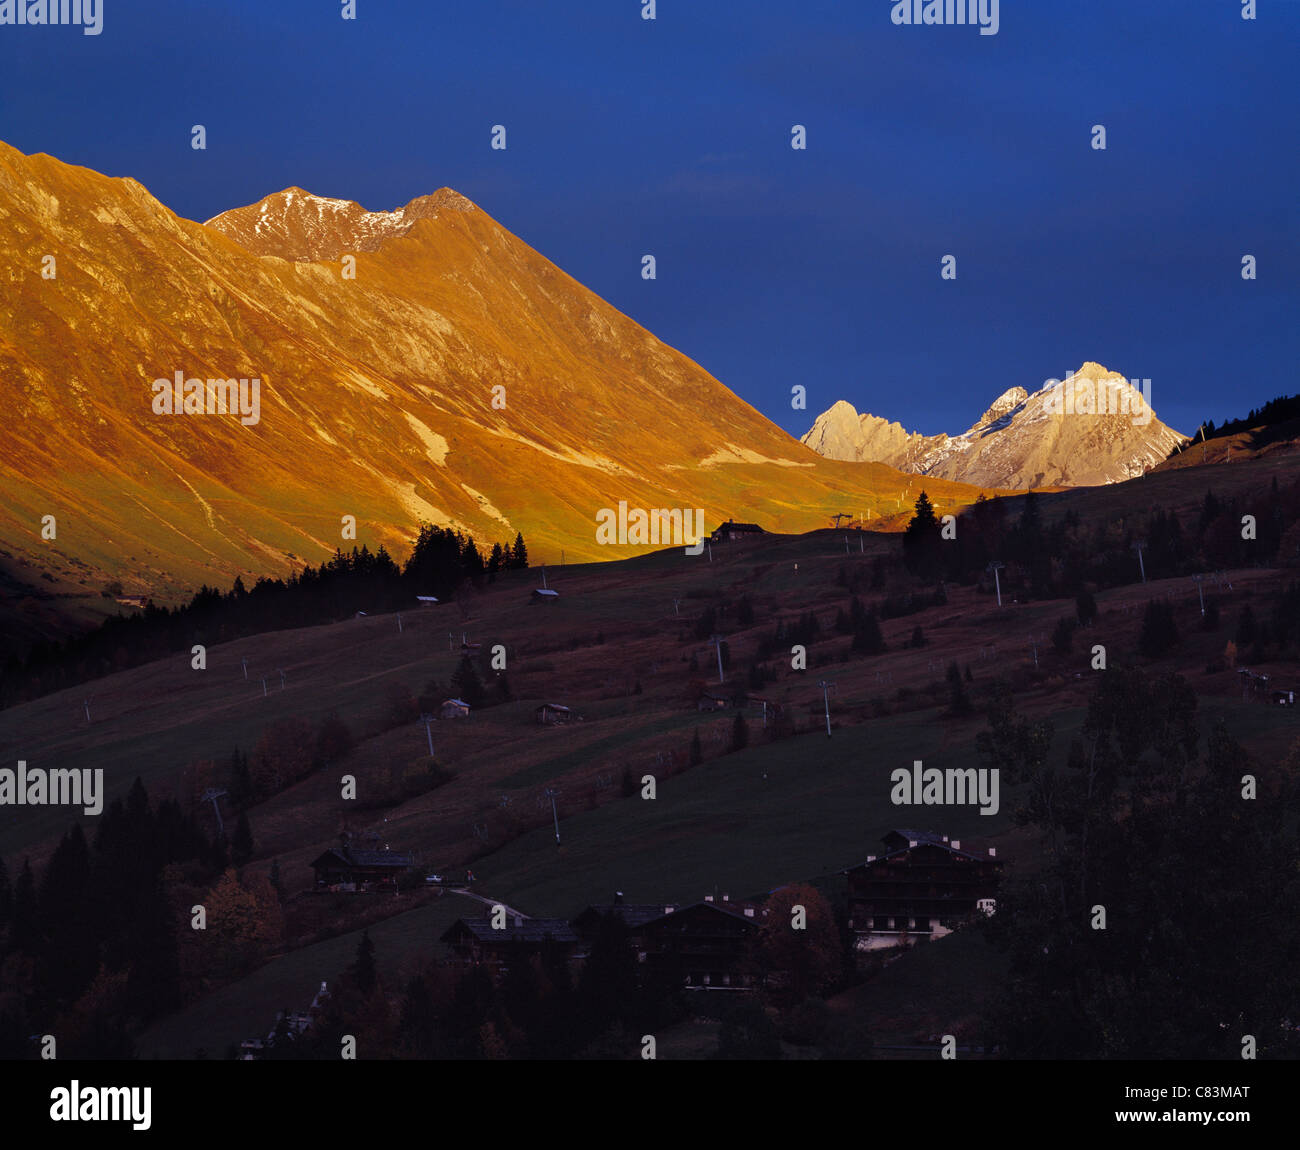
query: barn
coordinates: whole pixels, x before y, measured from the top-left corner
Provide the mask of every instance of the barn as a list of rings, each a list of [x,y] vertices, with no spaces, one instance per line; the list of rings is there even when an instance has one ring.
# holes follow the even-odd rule
[[[720,525],[709,537],[710,542],[717,543],[737,540],[758,535],[766,534],[765,530],[756,524],[752,523],[744,523],[728,520]]]
[[[566,706],[552,703],[545,703],[535,708],[535,717],[537,722],[542,725],[555,725],[583,721],[583,716]]]
[[[392,885],[413,866],[414,859],[409,853],[384,849],[358,849],[347,844],[326,851],[310,864],[315,872],[317,887],[340,888],[347,890],[366,890],[376,885]]]

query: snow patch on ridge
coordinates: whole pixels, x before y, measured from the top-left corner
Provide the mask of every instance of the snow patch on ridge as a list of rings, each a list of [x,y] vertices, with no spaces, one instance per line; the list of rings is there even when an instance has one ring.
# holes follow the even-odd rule
[[[771,464],[788,467],[814,467],[813,463],[766,457],[748,448],[742,448],[729,443],[698,462],[700,467],[712,468],[725,464]]]
[[[487,497],[461,482],[460,487],[473,499],[477,502],[484,513],[510,527],[510,522],[490,501]]]
[[[403,412],[412,429],[425,447],[426,453],[433,462],[440,465],[444,465],[449,449],[448,441],[444,437],[433,431],[422,422],[408,412]]]

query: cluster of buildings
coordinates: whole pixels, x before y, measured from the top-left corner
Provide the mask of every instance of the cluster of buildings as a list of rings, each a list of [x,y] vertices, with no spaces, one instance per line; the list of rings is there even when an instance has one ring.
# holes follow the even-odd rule
[[[625,903],[620,891],[611,903],[590,905],[572,919],[507,916],[498,927],[491,916],[458,919],[440,938],[451,951],[452,961],[468,965],[484,964],[501,976],[514,964],[528,961],[550,947],[554,956],[578,965],[585,959],[605,917],[620,918],[644,971],[686,988],[745,990],[755,985],[756,974],[749,961],[750,945],[764,912],[750,903],[731,905],[725,895],[720,903],[711,896],[689,905]]]
[[[458,919],[441,937],[455,963],[488,965],[500,976],[517,962],[527,962],[547,949],[575,965],[584,961],[605,917],[616,916],[624,925],[641,970],[668,983],[692,990],[746,991],[759,985],[764,977],[753,960],[752,943],[768,912],[761,905],[711,896],[687,905],[626,903],[619,892],[610,903],[587,906],[573,918],[530,918],[516,913]],[[884,835],[884,852],[844,871],[847,887],[847,916],[857,952],[873,951],[941,937],[981,913],[993,914],[1000,866],[995,848],[972,849],[935,832],[902,829]]]
[[[571,919],[529,917],[500,906],[490,915],[459,918],[441,937],[452,964],[486,966],[498,980],[514,965],[544,956],[580,967],[609,917],[620,919],[643,981],[695,991],[740,993],[783,985],[788,972],[762,970],[752,945],[769,912],[757,901],[733,902],[727,894],[684,905],[628,902],[617,891],[610,903],[588,905]],[[898,828],[883,836],[884,851],[842,872],[847,886],[847,919],[856,952],[865,953],[940,938],[981,914],[993,914],[1001,863],[992,847],[978,849],[934,832]],[[413,855],[384,848],[356,846],[345,837],[340,846],[327,851],[313,862],[319,886],[353,891],[390,886],[415,867]],[[280,1015],[269,1035],[242,1042],[241,1058],[263,1058],[280,1028],[296,1038],[310,1028],[328,996],[323,982],[307,1012]]]

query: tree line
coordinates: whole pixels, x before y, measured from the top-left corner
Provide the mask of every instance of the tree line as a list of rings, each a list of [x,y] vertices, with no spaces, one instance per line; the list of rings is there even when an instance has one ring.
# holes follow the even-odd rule
[[[520,532],[512,544],[495,543],[485,556],[472,538],[451,529],[424,524],[405,563],[400,568],[383,546],[373,553],[365,546],[336,554],[316,567],[308,565],[284,579],[259,578],[250,590],[238,576],[227,593],[205,585],[186,604],[170,609],[149,602],[139,614],[112,616],[95,629],[63,642],[36,643],[23,659],[11,655],[0,675],[0,707],[4,707],[201,645],[209,646],[257,633],[336,621],[358,613],[392,611],[411,604],[417,594],[446,599],[464,587],[480,587],[495,580],[498,572],[528,568],[528,551]]]
[[[1250,411],[1246,417],[1228,420],[1218,427],[1213,419],[1204,421],[1199,429],[1205,440],[1226,436],[1264,425],[1274,425],[1300,418],[1300,395],[1292,396],[1279,396]],[[1176,445],[1166,458],[1172,458],[1189,447]]]
[[[115,798],[100,818],[92,842],[77,822],[65,834],[39,877],[26,859],[13,877],[0,858],[0,1058],[37,1058],[30,1035],[54,1034],[59,1058],[128,1058],[134,1055],[133,1039],[150,1021],[179,1007],[188,995],[199,992],[231,956],[183,955],[183,941],[201,949],[197,931],[189,930],[189,911],[195,903],[207,903],[210,930],[202,934],[212,950],[245,946],[249,929],[274,930],[272,907],[279,902],[265,890],[250,895],[230,868],[230,848],[223,836],[212,838],[172,799],[153,804],[138,777],[124,800]],[[249,918],[231,908],[231,885],[247,895],[259,911]],[[217,891],[227,873],[223,902]]]
[[[1003,594],[1030,599],[1072,598],[1088,585],[1099,589],[1141,582],[1143,568],[1148,581],[1230,568],[1300,563],[1300,480],[1280,488],[1275,476],[1268,490],[1222,497],[1207,489],[1198,513],[1184,517],[1162,507],[1085,525],[1073,509],[1049,523],[1042,514],[1041,497],[1032,491],[1019,498],[1019,515],[1012,515],[1009,498],[985,499],[982,495],[950,525],[948,539],[926,493],[921,491],[902,541],[906,569],[922,580],[993,584],[987,569],[992,560],[1004,564],[998,575]],[[1253,516],[1253,538],[1244,537],[1243,516]]]

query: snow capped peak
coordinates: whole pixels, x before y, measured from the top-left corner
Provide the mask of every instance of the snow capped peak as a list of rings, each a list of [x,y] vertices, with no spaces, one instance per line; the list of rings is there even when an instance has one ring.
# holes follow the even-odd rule
[[[253,205],[221,213],[205,223],[259,254],[300,261],[335,259],[345,253],[375,251],[388,240],[405,235],[419,218],[437,219],[442,211],[472,212],[477,210],[472,201],[446,187],[391,211],[368,211],[356,201],[317,195],[294,185],[272,194]]]
[[[1023,405],[1029,397],[1028,392],[1023,388],[1018,386],[1009,389],[1002,393],[984,413],[971,430],[985,427],[1007,416]]]
[[[867,413],[858,417],[856,429],[848,416],[855,408],[840,400],[818,418],[802,442],[829,458],[854,461],[877,461],[917,474],[931,474],[984,486],[1011,488],[1105,484],[1129,478],[1162,461],[1183,437],[1156,419],[1150,405],[1150,380],[1131,381],[1090,360],[1063,380],[1048,381],[1032,395],[1022,386],[1005,389],[969,430],[957,436],[914,434]]]

